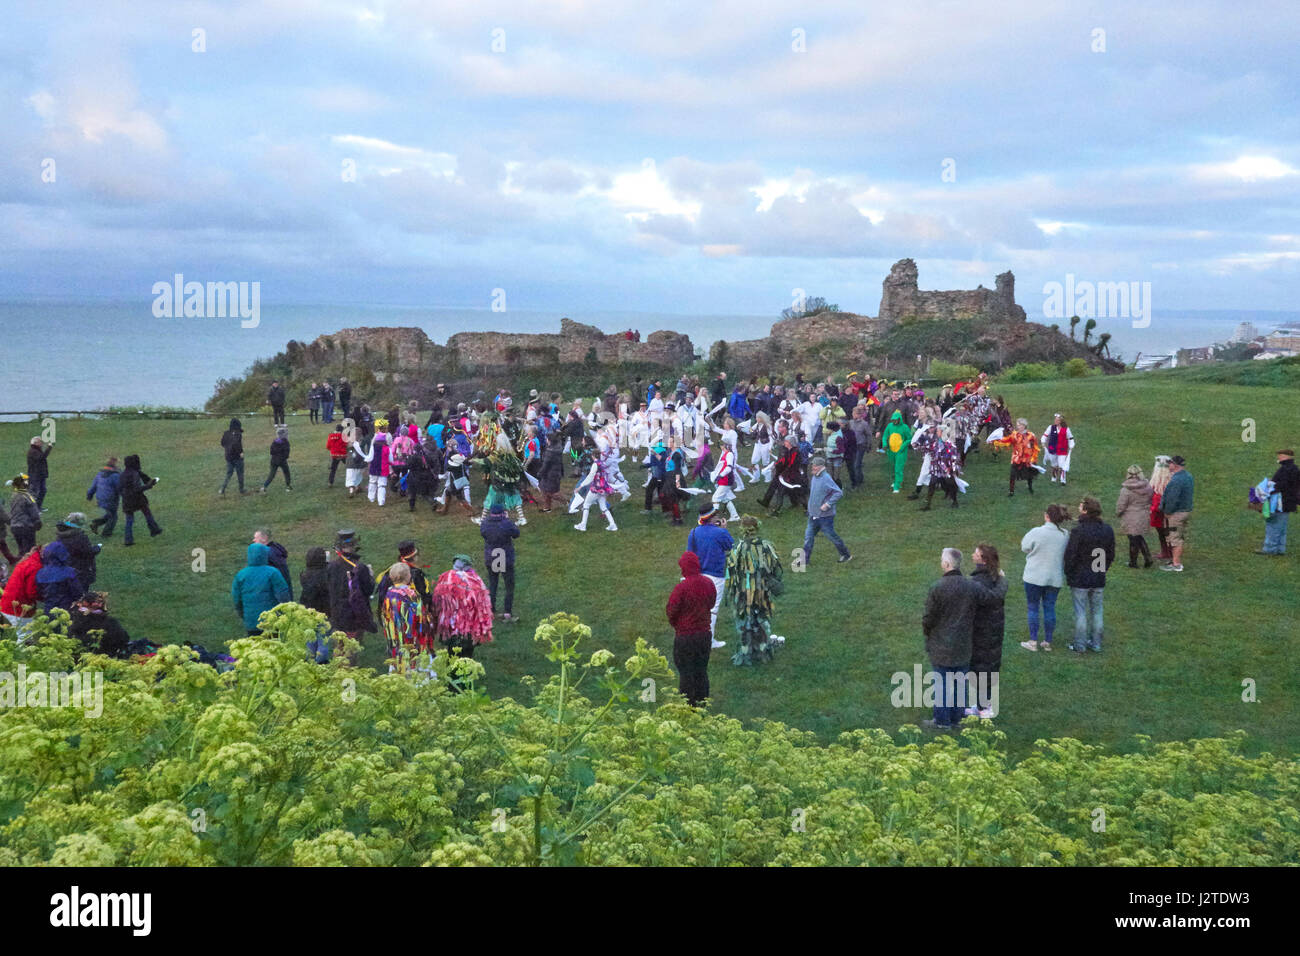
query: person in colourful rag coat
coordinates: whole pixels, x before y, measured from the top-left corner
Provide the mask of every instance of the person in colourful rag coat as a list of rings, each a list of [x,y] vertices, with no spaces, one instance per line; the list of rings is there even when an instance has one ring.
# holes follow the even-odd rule
[[[433,676],[431,664],[432,638],[424,598],[413,584],[411,567],[402,560],[391,566],[383,577],[389,585],[381,594],[379,605],[379,624],[387,642],[390,658],[389,673],[405,674],[412,670]]]
[[[893,475],[892,488],[894,493],[901,493],[908,448],[913,434],[912,429],[903,420],[903,413],[896,409],[891,415],[888,424],[882,434],[881,448],[885,451]]]
[[[992,444],[1010,446],[1012,453],[1012,459],[1009,478],[1009,497],[1014,496],[1016,480],[1021,479],[1026,481],[1029,493],[1033,495],[1033,481],[1039,470],[1035,465],[1042,449],[1038,439],[1028,428],[1027,419],[1021,418],[1016,421],[1015,431],[993,441]]]
[[[493,617],[488,589],[476,572],[470,556],[459,554],[454,556],[452,568],[441,575],[434,585],[433,596],[436,613],[436,637],[449,651],[459,650],[461,657],[473,657],[475,647],[492,641]]]

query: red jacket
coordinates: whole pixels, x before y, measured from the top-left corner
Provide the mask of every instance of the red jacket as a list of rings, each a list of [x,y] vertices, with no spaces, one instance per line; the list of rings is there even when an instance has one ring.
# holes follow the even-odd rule
[[[682,554],[679,564],[684,576],[674,589],[667,604],[666,610],[668,619],[678,637],[711,632],[711,613],[716,597],[716,589],[713,582],[701,573],[699,559],[695,553],[689,551]]]
[[[347,455],[347,444],[342,434],[337,432],[332,432],[327,438],[327,449],[333,458],[345,458]]]
[[[32,615],[38,602],[36,576],[43,566],[38,548],[21,560],[15,565],[0,598],[0,613],[8,614],[16,617],[28,617]]]

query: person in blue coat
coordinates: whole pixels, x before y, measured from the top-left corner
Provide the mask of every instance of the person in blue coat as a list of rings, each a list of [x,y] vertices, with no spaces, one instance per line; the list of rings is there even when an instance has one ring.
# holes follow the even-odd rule
[[[282,573],[270,564],[271,551],[267,545],[254,542],[247,548],[247,565],[237,573],[232,583],[231,595],[236,612],[241,615],[247,632],[250,636],[260,634],[258,621],[263,612],[290,600],[289,587]]]
[[[744,421],[750,417],[750,408],[743,384],[737,384],[728,402],[727,414],[738,423]]]
[[[120,502],[120,486],[121,474],[117,467],[117,457],[110,457],[105,464],[96,474],[86,494],[86,501],[94,500],[104,514],[90,522],[90,527],[96,534],[106,537],[111,535],[118,519],[118,510]]]
[[[76,571],[71,565],[69,552],[62,541],[55,540],[41,550],[42,568],[36,573],[37,597],[48,614],[58,607],[69,611],[84,592]]]

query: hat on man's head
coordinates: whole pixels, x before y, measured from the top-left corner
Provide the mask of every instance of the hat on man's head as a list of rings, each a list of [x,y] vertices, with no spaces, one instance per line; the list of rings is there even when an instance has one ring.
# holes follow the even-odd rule
[[[820,466],[824,467],[826,465],[826,461],[824,457],[820,456],[815,456],[811,459],[810,464],[812,466]]]
[[[1289,448],[1277,451],[1276,454],[1280,456],[1294,457],[1294,450]]]
[[[335,545],[337,549],[341,550],[350,549],[355,549],[359,547],[359,538],[357,532],[353,529],[341,529],[337,532]]]
[[[398,542],[397,547],[399,553],[399,557],[404,558],[411,557],[418,553],[418,546],[414,541],[409,539]]]
[[[529,391],[529,398],[534,399],[538,398],[538,390],[534,388]]]
[[[1179,465],[1181,467],[1185,465],[1185,459],[1179,455],[1175,455],[1169,459],[1171,463]]]
[[[699,507],[699,521],[703,522],[712,517],[718,510],[716,505],[711,501],[705,501]]]

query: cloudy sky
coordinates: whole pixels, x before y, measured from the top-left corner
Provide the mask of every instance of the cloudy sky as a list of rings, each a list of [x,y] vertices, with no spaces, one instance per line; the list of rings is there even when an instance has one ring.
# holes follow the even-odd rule
[[[797,287],[874,315],[887,266],[906,255],[919,260],[922,288],[967,288],[1012,268],[1020,301],[1035,315],[1050,280],[1151,281],[1155,308],[1295,309],[1300,295],[1300,8],[1289,2],[913,2],[896,4],[577,0],[542,3],[344,1],[15,3],[0,36],[0,298],[103,296],[146,299],[158,279],[259,280],[264,301],[488,306],[494,288],[505,288],[510,308],[779,313]]]

